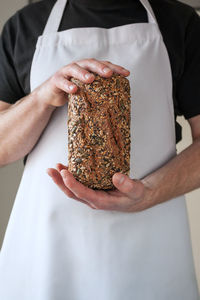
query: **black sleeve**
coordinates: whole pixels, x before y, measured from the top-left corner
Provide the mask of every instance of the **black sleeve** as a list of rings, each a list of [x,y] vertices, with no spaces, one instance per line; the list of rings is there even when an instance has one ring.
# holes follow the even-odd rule
[[[5,25],[2,32],[0,40],[0,100],[13,104],[14,103],[21,98],[25,96],[25,94],[22,88],[18,79],[17,74],[15,67],[15,45],[17,37],[17,25],[15,21],[15,16],[8,20],[8,21]]]
[[[200,18],[198,14],[194,11],[189,21],[185,35],[185,52],[184,69],[182,74],[177,84],[177,91],[176,98],[178,102],[179,109],[186,119],[188,119],[197,115],[200,114]]]

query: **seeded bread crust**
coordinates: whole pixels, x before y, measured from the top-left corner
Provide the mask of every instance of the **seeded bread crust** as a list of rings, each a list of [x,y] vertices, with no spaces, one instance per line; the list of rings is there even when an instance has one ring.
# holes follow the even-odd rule
[[[112,182],[112,177],[117,171],[128,175],[130,168],[130,87],[128,79],[120,75],[116,74],[109,78],[104,78],[95,74],[95,79],[90,85],[73,78],[70,80],[78,86],[78,91],[74,94],[69,95],[68,108],[68,169],[78,181],[93,189],[101,189],[106,190],[115,188]]]

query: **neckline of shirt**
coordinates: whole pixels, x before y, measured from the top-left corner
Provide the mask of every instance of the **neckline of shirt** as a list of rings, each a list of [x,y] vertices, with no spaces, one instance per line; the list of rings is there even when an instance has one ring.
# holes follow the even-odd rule
[[[81,6],[94,7],[99,7],[104,8],[109,7],[113,5],[116,6],[116,5],[125,7],[128,3],[129,5],[132,4],[134,2],[139,2],[139,0],[67,0],[73,4],[75,4]]]

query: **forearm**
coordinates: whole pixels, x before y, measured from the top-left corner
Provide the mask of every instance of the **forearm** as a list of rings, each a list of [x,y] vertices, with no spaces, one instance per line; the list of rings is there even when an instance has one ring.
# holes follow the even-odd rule
[[[194,143],[183,151],[178,155],[171,160],[165,165],[159,169],[145,177],[142,181],[145,185],[145,186],[149,187],[147,194],[147,199],[153,199],[155,204],[163,202],[179,196],[189,192],[200,187],[200,137],[194,141]]]
[[[124,76],[128,76],[130,72],[122,67],[105,61],[98,61],[94,59],[83,59],[65,66],[59,70],[46,81],[38,87],[28,96],[22,99],[8,109],[0,112],[0,167],[23,157],[33,148],[42,132],[46,126],[55,107],[59,107],[65,105],[67,102],[67,94],[77,92],[77,86],[69,80],[72,76],[85,83],[92,83],[95,78],[94,73],[107,78],[112,75],[113,71]],[[90,69],[93,73],[89,73]]]
[[[30,152],[33,147],[36,143],[39,137],[46,126],[49,120],[52,113],[55,108],[53,107],[42,105],[36,98],[37,96],[33,93],[23,98],[7,109],[1,112],[0,113],[0,166],[2,166],[17,160],[23,157]]]

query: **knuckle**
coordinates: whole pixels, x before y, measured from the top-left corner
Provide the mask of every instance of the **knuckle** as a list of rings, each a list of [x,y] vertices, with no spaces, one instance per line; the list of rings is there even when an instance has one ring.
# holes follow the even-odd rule
[[[89,74],[89,71],[83,68],[82,67],[79,71],[82,76],[85,76],[88,72]]]
[[[78,65],[79,66],[85,61],[83,60],[75,60],[77,61],[73,61],[72,63]]]
[[[74,62],[73,62],[69,64],[64,68],[65,73],[66,72],[67,72],[76,67],[77,67],[77,64]]]
[[[125,190],[126,188],[126,193],[130,193],[133,192],[133,187],[130,185],[126,186]]]
[[[88,61],[91,62],[95,62],[98,61],[94,58],[89,58]]]
[[[77,67],[77,66],[76,62],[74,62],[70,64],[69,67],[73,68],[76,67]]]
[[[102,61],[104,62],[102,63],[111,64],[111,62],[107,60],[106,61]]]
[[[69,85],[68,79],[67,81],[65,78],[61,77],[60,80],[60,85],[63,87],[68,87]]]
[[[60,70],[61,75],[63,73],[65,73],[68,68],[68,65],[65,65],[67,66],[63,66]]]
[[[81,59],[71,62],[74,64],[81,65],[87,60],[83,59]]]
[[[62,88],[67,86],[68,85],[68,81],[62,76],[54,76],[56,77],[52,77],[51,82],[53,85],[59,88]]]
[[[51,75],[50,82],[51,84],[56,85],[57,83],[58,78],[58,74],[56,72],[52,77]]]

